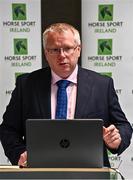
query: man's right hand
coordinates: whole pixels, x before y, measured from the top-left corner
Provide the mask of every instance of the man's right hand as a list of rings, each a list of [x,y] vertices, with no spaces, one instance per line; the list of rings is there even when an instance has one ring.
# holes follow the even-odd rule
[[[25,152],[21,154],[19,159],[18,164],[20,166],[26,167],[27,165],[27,151],[25,151]]]

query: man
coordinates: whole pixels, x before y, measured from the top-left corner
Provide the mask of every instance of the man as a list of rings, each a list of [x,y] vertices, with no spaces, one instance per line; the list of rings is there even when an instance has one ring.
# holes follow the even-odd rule
[[[121,154],[129,145],[132,133],[132,129],[120,107],[117,96],[114,89],[112,78],[102,76],[95,72],[82,68],[77,65],[81,50],[81,45],[79,33],[75,28],[68,24],[62,23],[58,23],[52,25],[46,29],[43,35],[43,40],[45,55],[50,68],[49,67],[18,77],[16,84],[16,87],[12,94],[12,97],[3,117],[3,122],[0,128],[0,133],[1,141],[5,151],[6,156],[8,157],[12,164],[25,165],[27,158],[25,135],[25,123],[27,119],[41,118],[50,119],[54,119],[56,116],[56,107],[57,99],[56,101],[58,87],[57,86],[57,82],[62,79],[69,80],[70,83],[67,88],[68,103],[67,108],[67,119],[74,119],[98,118],[103,119],[104,123],[103,131],[104,149],[104,165],[109,167],[109,163],[107,155],[107,148],[113,153]]]

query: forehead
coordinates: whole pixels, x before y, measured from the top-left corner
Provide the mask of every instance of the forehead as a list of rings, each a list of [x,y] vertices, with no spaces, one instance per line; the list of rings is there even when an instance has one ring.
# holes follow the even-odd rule
[[[66,44],[70,45],[68,44],[73,45],[75,44],[74,33],[73,35],[72,31],[68,30],[70,31],[56,32],[49,32],[47,36],[47,44],[45,45],[53,45],[51,44],[58,45]]]

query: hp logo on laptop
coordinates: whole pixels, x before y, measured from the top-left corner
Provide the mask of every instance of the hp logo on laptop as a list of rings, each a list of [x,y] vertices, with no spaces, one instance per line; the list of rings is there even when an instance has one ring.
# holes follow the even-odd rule
[[[61,139],[60,144],[61,147],[64,148],[68,148],[70,145],[70,141],[67,139]]]

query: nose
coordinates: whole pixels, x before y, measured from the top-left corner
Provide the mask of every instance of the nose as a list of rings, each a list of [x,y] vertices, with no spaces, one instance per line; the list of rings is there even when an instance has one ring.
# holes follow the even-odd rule
[[[65,57],[66,56],[64,51],[61,47],[59,55]]]

